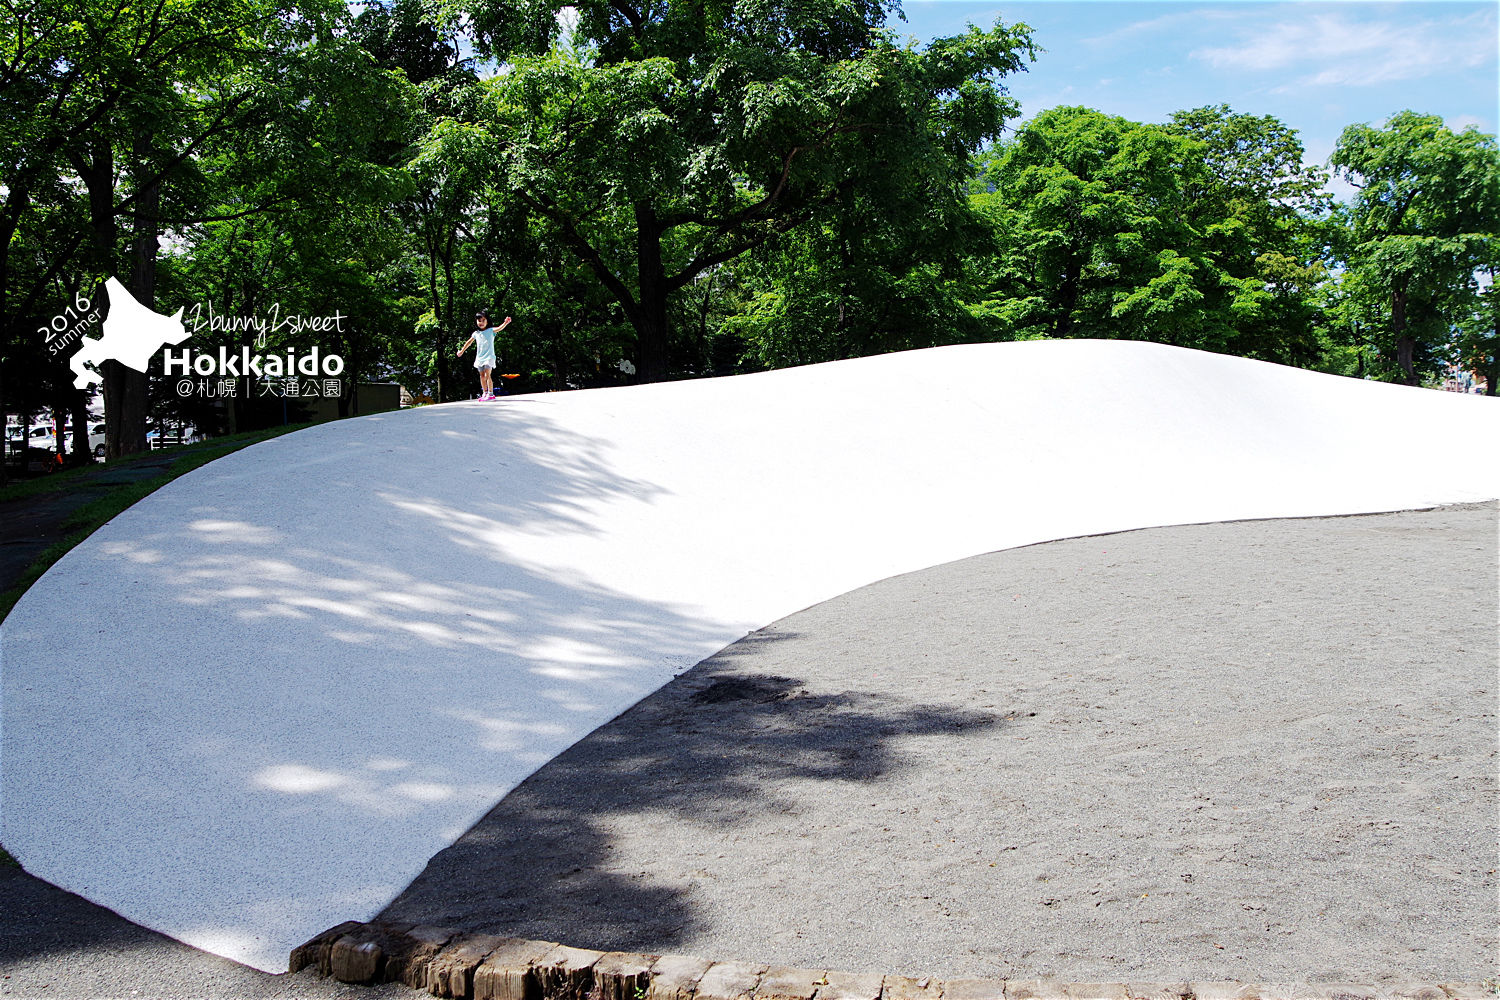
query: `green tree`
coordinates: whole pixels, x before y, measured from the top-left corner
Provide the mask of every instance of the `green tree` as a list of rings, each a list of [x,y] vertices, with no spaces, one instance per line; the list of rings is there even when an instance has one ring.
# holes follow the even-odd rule
[[[1495,239],[1500,221],[1500,181],[1495,138],[1471,128],[1456,134],[1444,126],[1441,117],[1402,111],[1378,129],[1366,124],[1348,126],[1341,136],[1330,162],[1359,189],[1352,206],[1347,269],[1365,295],[1366,314],[1384,314],[1378,349],[1394,358],[1404,383],[1414,386],[1441,363],[1454,326],[1455,293],[1468,283],[1486,245]]]
[[[1201,173],[1202,148],[1186,137],[1082,107],[1059,107],[1043,112],[990,154],[976,203],[990,218],[1002,242],[989,297],[991,313],[1007,322],[1014,336],[1091,337],[1136,337],[1177,342],[1200,327],[1199,263],[1193,259],[1184,186]]]
[[[1455,363],[1462,369],[1482,375],[1486,378],[1486,395],[1500,395],[1500,282],[1500,242],[1492,241],[1484,248],[1485,258],[1477,273],[1484,278],[1482,289],[1477,281],[1469,291],[1468,308],[1461,312],[1456,322]]]
[[[830,209],[823,217],[771,245],[752,252],[736,270],[748,300],[740,314],[727,321],[726,330],[742,340],[749,360],[761,366],[776,367],[988,339],[993,326],[967,307],[977,295],[970,258],[990,252],[990,231],[960,191],[945,190],[897,212],[857,195]]]
[[[293,207],[304,217],[380,184],[362,155],[369,135],[400,115],[399,80],[377,70],[368,55],[339,30],[349,15],[344,5],[323,0],[147,0],[43,0],[14,19],[3,38],[9,83],[0,141],[7,181],[6,201],[0,215],[7,237],[28,231],[43,213],[68,222],[21,244],[27,266],[17,269],[13,255],[0,260],[0,292],[7,317],[18,298],[23,308],[57,294],[59,284],[92,287],[116,274],[139,301],[154,307],[163,240],[192,244],[198,227]],[[145,448],[147,378],[108,361],[103,367],[109,455]],[[42,57],[19,57],[39,47],[52,54]],[[25,270],[25,287],[11,279]]]
[[[618,303],[636,335],[635,364],[643,381],[668,374],[672,300],[700,276],[823,216],[830,207],[859,195],[916,224],[921,200],[947,191],[960,198],[967,175],[967,156],[1015,110],[992,83],[997,74],[1016,71],[1032,50],[1028,29],[997,27],[935,42],[925,52],[899,46],[877,30],[890,6],[876,3],[728,3],[671,5],[594,2],[578,4],[577,48],[511,58],[509,71],[492,80],[487,111],[504,172],[503,191],[522,203]],[[473,15],[481,29],[499,16],[488,8]]]
[[[1273,117],[1233,113],[1227,104],[1174,113],[1167,128],[1203,144],[1205,171],[1195,171],[1184,192],[1192,230],[1202,244],[1216,280],[1208,293],[1213,311],[1224,318],[1219,341],[1202,346],[1249,357],[1303,366],[1316,363],[1324,351],[1317,334],[1319,315],[1312,293],[1326,279],[1332,198],[1327,189],[1327,172],[1303,162],[1304,149],[1295,131]]]
[[[998,243],[987,290],[974,308],[994,321],[1002,335],[1144,339],[1289,363],[1310,364],[1319,353],[1310,294],[1322,277],[1323,232],[1316,218],[1328,202],[1320,172],[1304,168],[1296,135],[1273,118],[1238,115],[1223,106],[1178,113],[1168,125],[1141,124],[1078,106],[1048,109],[990,153],[973,195],[975,206],[989,218]]]
[[[470,329],[466,317],[460,318],[459,297],[475,284],[462,263],[487,208],[487,196],[494,187],[495,158],[490,134],[481,126],[446,117],[436,120],[430,131],[419,139],[408,168],[416,183],[416,196],[403,205],[409,228],[415,233],[425,266],[430,319],[421,325],[432,345],[438,401],[460,398],[450,373],[453,352],[463,339],[459,332]]]

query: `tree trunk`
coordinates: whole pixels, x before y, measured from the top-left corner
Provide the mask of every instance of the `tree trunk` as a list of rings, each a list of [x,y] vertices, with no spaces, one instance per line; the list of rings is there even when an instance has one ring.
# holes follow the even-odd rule
[[[636,381],[643,383],[663,381],[668,375],[666,346],[668,335],[668,322],[666,316],[665,296],[650,297],[643,288],[641,314],[637,323],[638,345]]]
[[[111,458],[145,450],[146,377],[114,361],[103,361],[100,366],[106,414],[106,457]],[[94,263],[108,275],[115,271],[115,247],[118,233],[115,218],[114,164],[113,151],[108,137],[96,136],[92,139],[89,160],[74,160],[88,193]],[[130,290],[143,305],[154,309],[155,210],[159,203],[159,191],[154,184],[138,208],[139,215],[150,217],[145,224],[150,233],[152,280],[143,293],[138,280],[142,236],[138,234],[132,258]]]
[[[357,387],[359,379],[359,355],[355,348],[355,335],[352,329],[344,339],[343,346],[347,360],[344,375],[348,384],[346,390],[340,393],[335,407],[339,419],[358,414],[357,397]]]
[[[710,310],[713,276],[711,272],[704,280],[704,293],[700,304],[698,330],[698,350],[701,368],[711,375],[718,375],[709,345],[708,326],[708,318]],[[839,309],[842,315],[844,307],[841,297]]]
[[[1404,374],[1403,384],[1410,386],[1417,386],[1419,382],[1414,366],[1415,340],[1409,336],[1398,338],[1397,343],[1397,361]]]
[[[1398,363],[1404,374],[1404,384],[1415,387],[1418,383],[1414,364],[1415,340],[1406,333],[1407,321],[1406,313],[1408,282],[1408,277],[1403,275],[1397,279],[1392,294],[1392,328],[1396,345]]]
[[[668,329],[667,310],[668,288],[661,255],[661,228],[651,208],[644,203],[636,205],[637,237],[637,258],[639,282],[638,315],[634,318],[638,336],[636,380],[641,383],[656,382],[665,379],[668,373]]]
[[[457,398],[459,378],[450,374],[448,351],[449,347],[445,338],[449,335],[457,337],[458,327],[453,308],[454,301],[453,272],[454,240],[451,236],[446,244],[442,262],[445,286],[441,303],[436,302],[440,325],[440,347],[438,351],[438,402],[445,402]]]
[[[142,394],[131,389],[129,375],[139,375],[116,361],[106,359],[99,366],[103,379],[102,386],[106,417],[106,460],[112,460],[124,455],[146,451],[145,426],[145,411]]]
[[[10,313],[10,278],[9,253],[15,231],[29,200],[29,192],[25,182],[17,181],[12,185],[7,197],[4,212],[0,216],[0,355],[4,350],[4,345],[11,342]],[[0,426],[0,487],[8,483],[9,441],[5,434],[6,427]],[[2,376],[0,376],[0,425],[2,425],[6,411]]]
[[[1081,279],[1081,265],[1075,260],[1070,260],[1059,291],[1059,313],[1054,324],[1054,335],[1058,338],[1066,338],[1071,335],[1073,326],[1072,313],[1076,310],[1079,291],[1079,283]]]
[[[87,409],[89,391],[75,388],[71,385],[72,370],[65,366],[59,386],[63,387],[63,394],[73,430],[72,455],[69,464],[78,466],[91,465],[95,459],[89,443],[89,415]],[[76,301],[80,289],[76,280],[70,280],[64,289],[69,300]]]
[[[424,229],[424,240],[427,248],[429,294],[434,317],[437,321],[437,328],[434,334],[436,386],[435,399],[438,403],[447,402],[453,384],[449,372],[448,350],[456,350],[456,346],[450,344],[450,337],[458,332],[450,326],[453,318],[451,313],[452,293],[451,283],[452,271],[452,259],[440,260],[442,253],[431,230],[433,213],[429,212],[429,220]],[[438,270],[440,262],[448,285],[445,308],[445,298],[438,286]],[[451,246],[451,238],[446,245]]]
[[[130,274],[127,288],[142,306],[155,311],[156,260],[159,247],[157,217],[159,212],[161,191],[159,181],[153,180],[143,191],[137,203],[130,256]],[[108,457],[147,450],[146,426],[149,402],[148,376],[144,373],[116,364],[121,406],[119,417],[120,426],[115,442],[116,452],[110,451],[107,411],[106,448]],[[143,132],[137,135],[134,151],[139,168],[149,173],[154,154],[148,133]]]
[[[111,142],[107,137],[95,136],[92,140],[87,161],[80,156],[74,162],[88,194],[93,264],[109,277],[115,271],[115,252],[118,233],[114,205],[114,160]],[[106,416],[106,459],[142,449],[129,447],[135,436],[124,432],[125,422],[124,412],[128,403],[123,366],[114,361],[104,361],[99,365]],[[144,446],[144,414],[139,441]]]

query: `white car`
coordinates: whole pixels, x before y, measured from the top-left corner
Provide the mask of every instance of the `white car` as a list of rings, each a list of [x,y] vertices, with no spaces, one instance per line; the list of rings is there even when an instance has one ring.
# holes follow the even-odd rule
[[[28,447],[51,450],[55,447],[53,443],[55,427],[49,423],[36,425],[29,430],[27,443]]]
[[[14,425],[5,428],[9,451],[19,451],[25,448],[35,448],[49,451],[56,450],[53,440],[54,428],[51,423],[37,423],[26,432]],[[88,422],[88,447],[95,457],[103,459],[106,449],[105,422],[95,417]],[[71,453],[74,445],[71,424],[66,424],[64,434],[65,453]]]
[[[54,439],[54,428],[49,424],[33,424],[28,430],[14,424],[6,427],[6,452],[8,456],[26,456],[25,461],[32,462],[37,460],[36,452],[50,453],[55,450]]]

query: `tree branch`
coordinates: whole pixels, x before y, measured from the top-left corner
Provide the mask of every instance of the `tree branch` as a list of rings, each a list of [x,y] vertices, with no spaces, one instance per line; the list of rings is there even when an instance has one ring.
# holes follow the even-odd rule
[[[610,6],[622,16],[636,33],[640,32],[644,23],[643,17],[636,11],[622,0],[610,0]]]
[[[189,144],[153,174],[139,183],[135,192],[115,206],[115,214],[121,214],[153,185],[161,181],[202,146],[208,139],[232,128],[237,129],[246,123],[245,118],[226,125],[226,120],[231,113],[254,96],[254,91],[247,91],[231,101],[218,117]]]
[[[879,127],[883,123],[871,123],[831,124],[813,140],[805,144],[792,147],[784,156],[781,174],[774,189],[760,200],[729,216],[716,220],[711,220],[698,213],[677,213],[661,217],[665,229],[688,223],[696,223],[716,230],[716,235],[721,236],[748,221],[752,216],[766,212],[779,201],[789,181],[794,159],[802,152],[823,147],[836,135],[867,130]]]
[[[171,225],[196,225],[214,222],[231,221],[270,211],[283,204],[295,203],[297,199],[293,196],[287,195],[237,213],[220,215],[177,218],[155,217],[156,222]],[[134,213],[121,213],[133,221],[140,217]]]
[[[763,244],[774,236],[781,235],[805,223],[815,216],[818,209],[839,199],[852,185],[854,181],[846,179],[812,202],[751,238],[717,252],[701,254],[693,259],[675,276],[667,280],[668,291],[674,291],[683,287],[704,270],[725,262]]]
[[[517,189],[516,194],[527,204],[560,226],[565,240],[569,243],[611,293],[615,295],[632,319],[639,313],[639,304],[628,288],[613,271],[598,252],[577,229],[570,217],[558,207],[552,199],[544,194],[533,195],[523,189]]]

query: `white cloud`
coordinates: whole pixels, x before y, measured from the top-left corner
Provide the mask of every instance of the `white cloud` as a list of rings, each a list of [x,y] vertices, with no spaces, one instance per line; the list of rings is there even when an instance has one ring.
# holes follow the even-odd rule
[[[1108,46],[1130,41],[1144,35],[1159,35],[1185,27],[1200,26],[1207,20],[1221,21],[1239,16],[1239,12],[1225,9],[1207,8],[1199,8],[1191,10],[1184,10],[1129,24],[1101,35],[1082,38],[1083,43],[1090,46]]]
[[[1325,9],[1289,19],[1284,14],[1271,24],[1245,23],[1240,28],[1240,43],[1194,49],[1189,56],[1219,69],[1250,72],[1288,71],[1301,74],[1274,92],[1294,92],[1302,88],[1324,86],[1362,86],[1417,79],[1463,67],[1480,66],[1495,58],[1495,15],[1489,10],[1467,16],[1409,22],[1361,19],[1347,11]]]
[[[1394,47],[1398,34],[1394,26],[1385,24],[1350,25],[1344,15],[1322,14],[1307,20],[1279,22],[1267,29],[1252,28],[1253,37],[1238,45],[1195,49],[1190,56],[1208,62],[1216,68],[1251,70],[1275,69],[1301,62],[1367,55]]]

